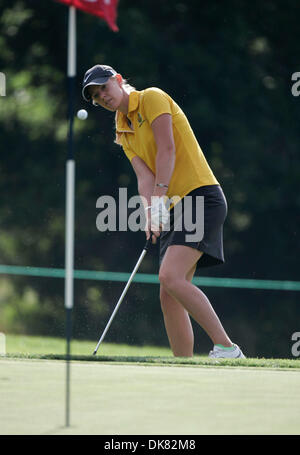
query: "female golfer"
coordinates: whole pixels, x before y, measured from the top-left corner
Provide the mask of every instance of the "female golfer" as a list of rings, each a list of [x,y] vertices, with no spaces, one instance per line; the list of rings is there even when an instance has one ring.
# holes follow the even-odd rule
[[[83,98],[116,113],[116,142],[121,145],[137,176],[139,194],[147,201],[145,208],[148,223],[146,229],[147,240],[151,234],[153,244],[159,237],[160,243],[160,268],[159,272],[161,305],[168,338],[174,356],[193,356],[194,337],[190,316],[201,326],[210,338],[214,346],[208,356],[220,358],[244,358],[241,348],[231,341],[205,294],[191,283],[196,267],[212,266],[224,262],[223,249],[223,225],[227,212],[227,203],[221,188],[207,162],[184,113],[168,94],[157,88],[150,88],[140,91],[135,90],[111,66],[95,65],[85,73],[82,92]],[[196,221],[193,231],[186,228],[187,218],[191,218]],[[169,211],[167,205],[171,199]],[[200,204],[204,199],[204,207]]]

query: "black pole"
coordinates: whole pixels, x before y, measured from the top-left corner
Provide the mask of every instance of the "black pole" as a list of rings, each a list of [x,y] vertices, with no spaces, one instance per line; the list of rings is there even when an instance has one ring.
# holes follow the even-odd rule
[[[68,278],[71,282],[65,286],[70,286],[69,293],[71,293],[71,301],[66,303],[66,427],[70,426],[70,371],[71,349],[72,327],[72,319],[73,297],[73,276]],[[70,173],[70,169],[68,167],[74,168],[75,164],[74,159],[74,145],[73,134],[74,112],[75,81],[75,77],[68,77],[68,100],[69,107],[68,111],[69,121],[68,144],[68,151],[66,169],[67,174]],[[70,236],[70,232],[66,234]],[[72,276],[73,274],[73,270],[71,270]],[[69,176],[68,178],[73,178]],[[71,203],[74,204],[74,201]]]
[[[72,332],[72,309],[67,308],[66,311],[66,417],[66,427],[70,427],[70,372],[70,367],[71,349],[70,351]]]

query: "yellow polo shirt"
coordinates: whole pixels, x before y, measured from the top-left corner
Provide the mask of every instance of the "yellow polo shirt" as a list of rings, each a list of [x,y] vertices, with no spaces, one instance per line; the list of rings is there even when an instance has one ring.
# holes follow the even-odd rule
[[[167,193],[168,197],[178,196],[182,198],[194,189],[202,186],[219,184],[209,166],[184,113],[169,95],[160,89],[151,87],[141,91],[134,91],[130,93],[128,111],[127,117],[131,122],[133,130],[129,127],[127,118],[125,114],[118,112],[116,126],[116,130],[118,134],[120,143],[126,155],[130,161],[137,155],[147,164],[155,176],[156,172],[156,155],[157,151],[153,133],[151,127],[153,120],[162,114],[168,113],[172,115],[173,132],[176,151],[175,163],[174,170],[169,185]]]

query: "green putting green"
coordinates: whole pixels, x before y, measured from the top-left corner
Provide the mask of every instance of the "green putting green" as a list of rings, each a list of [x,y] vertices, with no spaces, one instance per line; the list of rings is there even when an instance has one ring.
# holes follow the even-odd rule
[[[300,373],[298,369],[281,369],[211,366],[158,365],[148,364],[72,361],[71,366],[71,394],[70,427],[65,428],[65,362],[60,360],[1,358],[0,363],[0,401],[1,405],[0,426],[0,434],[44,435],[81,434],[116,435],[157,435],[246,434],[299,434],[300,406],[299,385]]]

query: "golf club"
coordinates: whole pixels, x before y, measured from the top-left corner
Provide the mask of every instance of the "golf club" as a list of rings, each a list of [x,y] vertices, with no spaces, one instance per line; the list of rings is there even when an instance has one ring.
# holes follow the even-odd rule
[[[107,332],[118,310],[118,309],[122,302],[135,275],[143,259],[151,244],[152,234],[151,234],[148,240],[147,240],[143,250],[136,264],[124,289],[114,310],[105,328],[104,332],[103,332],[93,353],[93,355],[96,355],[97,351]]]

